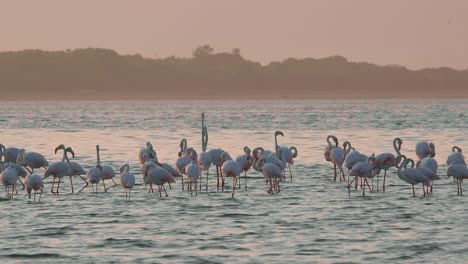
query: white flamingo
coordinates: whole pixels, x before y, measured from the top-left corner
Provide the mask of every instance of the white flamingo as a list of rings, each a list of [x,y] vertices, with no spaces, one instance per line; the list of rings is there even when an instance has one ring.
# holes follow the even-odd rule
[[[461,148],[457,146],[453,146],[452,148],[452,152],[448,157],[446,161],[446,165],[450,165],[452,163],[460,163],[466,165],[467,165],[465,159],[464,155],[462,154],[462,150]]]
[[[51,188],[51,192],[55,195],[59,195],[59,188],[61,181],[61,179],[65,176],[69,176],[70,174],[70,168],[69,159],[67,155],[67,151],[65,149],[63,156],[63,157],[65,161],[55,162],[51,164],[50,165],[44,173],[44,179],[48,178],[50,176],[54,177],[53,178],[52,186]],[[54,186],[56,182],[56,178],[58,178],[58,182],[57,185],[55,193],[54,191]],[[55,153],[56,153],[60,146],[55,149]]]
[[[198,164],[202,172],[206,170],[206,183],[205,188],[207,192],[208,190],[208,177],[209,169],[211,165],[211,154],[206,151],[208,143],[208,133],[207,128],[204,124],[204,113],[202,113],[202,151],[199,155],[198,160]]]
[[[3,144],[0,144],[0,149],[2,154],[3,153],[4,161],[5,163],[9,163],[9,162],[13,163],[17,163],[16,162],[19,152],[20,149],[15,147],[10,147],[6,148]]]
[[[0,175],[1,181],[5,189],[6,193],[6,198],[9,199],[13,198],[13,191],[16,191],[16,183],[18,178],[17,171],[11,167],[7,167],[3,169],[1,174]],[[8,190],[11,188],[11,191]]]
[[[201,171],[197,163],[198,159],[196,151],[193,151],[190,153],[191,157],[191,163],[187,164],[185,168],[185,172],[187,176],[188,188],[191,192],[192,196],[193,192],[192,184],[195,183],[196,196],[198,192],[197,184],[200,179]]]
[[[34,191],[34,203],[36,199],[36,193],[39,189],[40,191],[38,202],[40,202],[40,201],[43,191],[44,186],[42,177],[36,174],[30,174],[26,176],[25,181],[25,185],[27,190],[28,196],[29,194],[29,199],[31,199],[31,193],[33,189]]]
[[[5,158],[4,152],[5,150],[4,146],[0,145],[0,172],[2,168],[6,168],[10,167],[16,170],[18,175],[18,180],[22,185],[22,189],[26,188],[25,187],[25,186],[21,180],[20,178],[23,177],[23,178],[27,176],[27,171],[21,166],[17,164],[16,163],[16,157],[14,162],[6,162],[1,159]]]
[[[281,134],[284,138],[284,133],[281,131],[275,131],[275,148],[277,155],[278,159],[279,158],[283,161],[284,165],[284,167],[287,163],[289,169],[291,180],[292,182],[292,173],[290,165],[294,165],[294,161],[293,159],[297,157],[298,153],[297,148],[293,146],[289,148],[285,147],[280,147],[277,142],[277,136]]]
[[[338,146],[339,145],[337,137],[332,135],[328,135],[326,141],[327,141],[327,145],[325,148],[324,152],[324,156],[326,161],[330,161],[331,162],[332,160],[330,155],[333,148]],[[335,145],[332,144],[331,139],[334,141]],[[335,169],[336,171],[336,168]]]
[[[432,154],[432,157],[435,157],[435,148],[433,143],[431,141],[430,143],[423,141],[424,142],[419,142],[416,144],[415,151],[417,156],[419,160],[421,160],[425,158],[430,154]]]
[[[180,143],[180,147],[181,149],[178,154],[179,157],[177,159],[175,163],[177,169],[181,175],[182,191],[184,191],[184,184],[183,175],[186,175],[185,168],[188,164],[192,163],[192,159],[189,157],[191,151],[194,151],[193,148],[187,149],[187,142],[185,138],[183,138]]]
[[[392,153],[383,153],[376,156],[377,168],[380,170],[384,170],[384,178],[382,187],[383,191],[384,193],[386,188],[385,186],[387,170],[397,165],[396,163],[397,161],[395,155]],[[401,149],[402,142],[401,138],[395,138],[393,141],[393,145],[394,149],[397,154],[397,155],[401,155],[400,151]],[[378,189],[378,182],[377,184],[377,191]],[[379,172],[377,175],[378,176]]]
[[[157,163],[158,163],[157,154],[153,147],[153,146],[150,142],[146,142],[146,147],[141,149],[139,153],[139,159],[141,164],[143,164],[145,161],[144,154],[147,154],[149,158]]]
[[[240,166],[241,172],[244,172],[245,185],[245,189],[247,189],[247,178],[246,174],[248,170],[252,167],[253,159],[250,148],[249,149],[246,145],[244,148],[244,153],[246,154],[241,155],[236,158],[236,163]],[[241,185],[240,184],[240,179],[239,182],[239,190]]]
[[[105,192],[107,192],[107,190],[114,187],[118,185],[114,180],[113,178],[116,176],[113,168],[107,165],[101,165],[102,167],[102,180],[104,191]],[[113,181],[114,185],[110,187],[106,188],[105,185],[105,180],[108,179],[109,179]],[[96,145],[97,154],[98,158],[98,164],[100,164],[100,149],[99,145]]]
[[[83,187],[87,187],[88,183],[85,178],[80,175],[86,175],[86,171],[83,168],[79,163],[68,160],[68,164],[70,169],[69,174],[66,176],[69,176],[72,190],[72,193],[74,193],[74,188],[72,178],[74,176],[78,176],[85,182],[85,186]],[[55,150],[55,154],[56,154],[58,150],[63,150],[64,154],[63,152],[62,162],[66,162],[66,157],[65,152],[70,153],[71,153],[73,158],[75,158],[75,153],[71,147],[65,147],[64,144],[60,144]]]
[[[43,155],[39,153],[35,152],[25,152],[25,149],[20,149],[16,162],[18,164],[24,167],[32,174],[33,174],[33,170],[36,168],[42,168],[46,169],[50,165],[49,164]],[[30,171],[28,167],[32,169]]]
[[[100,163],[99,149],[99,145],[96,145],[97,160],[97,164],[96,167],[94,167],[88,170],[86,176],[87,174],[87,182],[90,183],[91,183],[92,190],[95,195],[97,192],[97,185],[101,180],[103,174],[102,169],[102,167]],[[81,192],[87,185],[83,187],[82,187],[79,192]],[[94,185],[96,185],[96,187],[94,190]]]
[[[153,185],[154,184],[158,186],[160,197],[162,197],[161,191],[161,187],[163,188],[166,198],[168,195],[164,185],[167,182],[175,182],[174,178],[172,176],[169,172],[164,169],[160,167],[147,167],[145,172],[144,175],[144,180],[145,184],[150,184],[150,188],[149,192],[153,192],[152,184]]]
[[[332,180],[336,181],[337,173],[336,168],[340,169],[339,170],[338,174],[340,174],[340,181],[342,180],[341,179],[345,180],[345,175],[343,169],[343,164],[346,157],[346,153],[348,152],[351,147],[351,146],[350,142],[346,141],[343,144],[343,149],[340,147],[335,147],[331,150],[330,155],[331,160],[334,165],[334,179]]]
[[[270,188],[267,193],[273,195],[275,189],[278,193],[280,191],[279,180],[281,179],[282,175],[282,170],[276,165],[272,163],[267,162],[263,157],[259,162],[258,165],[261,169],[262,173],[267,180],[270,184]]]
[[[210,154],[211,158],[211,163],[216,166],[217,182],[217,191],[219,191],[220,183],[219,178],[220,180],[220,175],[222,174],[221,165],[222,167],[224,161],[223,160],[221,156],[224,154],[222,153],[226,153],[225,156],[226,160],[232,160],[231,156],[225,151],[219,148],[215,149],[211,149],[207,152]]]
[[[223,164],[221,168],[223,177],[223,189],[224,187],[224,177],[233,177],[233,181],[232,188],[233,188],[232,193],[232,199],[234,196],[235,191],[237,184],[237,179],[240,175],[241,169],[241,164],[231,159],[232,160],[226,160]],[[225,158],[224,155],[223,153],[223,158]]]
[[[423,189],[424,197],[426,194],[425,189],[425,185],[429,185],[430,187],[430,182],[428,178],[419,170],[414,169],[414,162],[412,159],[408,159],[402,155],[404,159],[401,165],[399,165],[397,173],[398,177],[402,180],[412,185],[413,193],[413,197],[415,197],[415,194],[414,185],[421,183],[423,185]],[[406,168],[406,167],[408,163],[412,163],[411,168]]]
[[[369,156],[371,157],[368,157],[366,162],[359,162],[355,164],[352,168],[349,173],[348,180],[348,192],[350,196],[350,187],[353,182],[357,180],[357,177],[360,177],[364,179],[364,184],[366,184],[369,189],[369,191],[372,191],[372,189],[369,185],[367,178],[373,178],[376,174],[376,158],[373,156]],[[350,184],[349,181],[350,176],[356,176]],[[365,186],[361,189],[363,189],[363,196],[365,196]]]
[[[120,181],[123,188],[125,192],[126,198],[126,200],[130,200],[130,196],[131,190],[133,187],[135,183],[135,176],[133,173],[129,172],[130,166],[129,168],[129,164],[124,164],[120,169],[120,175],[121,173]]]
[[[458,189],[457,195],[463,195],[463,191],[462,186],[463,179],[467,179],[468,177],[468,170],[467,166],[461,163],[453,162],[447,167],[447,176],[450,177],[450,176],[454,177],[457,181],[457,191]]]

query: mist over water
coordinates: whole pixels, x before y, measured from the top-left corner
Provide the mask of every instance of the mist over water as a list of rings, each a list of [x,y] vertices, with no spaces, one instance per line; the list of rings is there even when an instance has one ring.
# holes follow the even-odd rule
[[[60,197],[50,194],[50,179],[46,180],[45,193],[40,203],[28,203],[26,192],[22,191],[11,200],[0,200],[2,227],[0,231],[0,261],[11,263],[62,263],[66,261],[80,263],[120,261],[149,263],[212,262],[326,262],[414,262],[459,262],[467,257],[468,234],[463,224],[468,215],[464,205],[466,198],[456,196],[456,184],[446,176],[445,161],[454,144],[468,150],[468,100],[284,100],[280,101],[162,101],[4,102],[0,103],[0,143],[42,153],[51,162],[62,160],[61,154],[54,155],[54,148],[60,144],[73,147],[77,160],[86,170],[96,165],[95,144],[101,145],[101,162],[115,169],[127,162],[138,179],[129,202],[119,185],[105,194],[100,183],[97,197],[90,193],[90,187],[80,194],[71,194],[69,179],[64,178]],[[297,146],[299,153],[292,168],[294,181],[281,182],[281,193],[270,196],[260,173],[250,170],[247,174],[248,191],[244,189],[244,180],[234,199],[230,199],[231,179],[226,180],[227,192],[216,192],[215,167],[210,168],[208,192],[204,190],[196,196],[181,191],[180,180],[174,185],[167,198],[145,192],[139,172],[138,153],[148,140],[154,145],[160,161],[175,164],[181,138],[186,138],[189,145],[201,152],[201,124],[200,115],[205,111],[209,137],[208,148],[222,148],[235,157],[243,153],[244,145],[274,150],[274,130],[282,130],[286,136],[277,138],[281,146]],[[342,144],[346,139],[363,154],[393,152],[392,142],[395,137],[403,138],[402,153],[415,159],[415,144],[421,140],[434,141],[441,180],[435,183],[433,196],[423,198],[421,186],[416,186],[417,198],[412,197],[411,186],[399,180],[392,168],[389,173],[387,192],[366,193],[364,198],[361,191],[352,191],[349,199],[345,183],[334,183],[332,165],[324,161],[323,152],[328,134],[335,134]],[[81,188],[81,179],[74,177],[75,190]]]

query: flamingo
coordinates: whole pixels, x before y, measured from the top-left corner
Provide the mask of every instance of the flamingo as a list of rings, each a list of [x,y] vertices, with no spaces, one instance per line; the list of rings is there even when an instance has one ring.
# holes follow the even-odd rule
[[[41,167],[45,169],[49,166],[49,164],[45,158],[44,156],[39,153],[35,152],[25,152],[25,149],[20,149],[16,162],[18,164],[24,167],[32,174],[33,174],[33,169],[37,168],[41,168]],[[30,171],[27,167],[28,167],[32,168],[31,169]]]
[[[145,184],[150,184],[150,192],[153,192],[152,185],[153,184],[158,185],[159,193],[160,193],[160,197],[162,197],[161,190],[161,186],[165,192],[165,196],[168,197],[168,195],[164,185],[167,182],[175,182],[174,178],[172,176],[169,172],[164,169],[160,167],[147,167],[145,172],[144,175],[144,180]]]
[[[447,176],[450,177],[450,176],[454,177],[457,181],[457,191],[458,189],[457,195],[463,195],[463,191],[462,186],[463,179],[467,179],[468,177],[468,170],[467,166],[461,163],[453,162],[447,167]]]
[[[277,157],[281,159],[283,162],[285,167],[287,163],[290,172],[291,180],[292,182],[292,174],[290,166],[294,164],[294,162],[293,158],[296,158],[298,154],[297,148],[293,146],[289,148],[285,147],[280,147],[277,142],[277,136],[280,135],[284,137],[284,133],[281,131],[275,131],[275,148]]]
[[[412,185],[413,193],[413,197],[415,197],[415,194],[414,185],[421,183],[423,186],[423,192],[425,197],[426,194],[424,186],[425,185],[429,185],[430,187],[430,182],[428,178],[419,170],[414,169],[414,161],[411,159],[406,158],[404,155],[398,155],[403,157],[404,159],[402,163],[398,168],[397,174],[400,179]],[[408,163],[412,163],[411,168],[406,168],[406,167]]]
[[[397,165],[395,156],[391,153],[383,153],[376,156],[377,165],[377,169],[382,170],[383,168],[384,172],[384,179],[382,187],[384,193],[385,192],[386,174],[388,169],[389,169]],[[397,154],[397,155],[401,155],[400,151],[401,149],[402,142],[401,138],[395,138],[393,141],[393,145],[394,149]],[[378,183],[377,185],[377,191],[378,189]],[[379,172],[377,175],[378,176]]]
[[[265,151],[262,147],[258,147],[253,150],[254,163],[253,161],[252,167],[256,170],[261,172],[261,167],[262,167],[259,162],[261,159],[265,159],[266,164],[267,163],[272,163],[279,167],[281,171],[284,171],[284,167],[283,163],[274,153],[270,151]]]
[[[276,165],[272,163],[267,162],[263,157],[259,162],[258,165],[261,169],[262,173],[267,180],[270,184],[270,188],[267,193],[273,195],[274,193],[274,188],[278,192],[280,192],[279,179],[281,179],[282,175],[282,169],[281,169]]]
[[[344,162],[345,167],[348,169],[348,174],[354,165],[359,162],[366,162],[368,158],[369,157],[364,154],[362,154],[358,151],[356,151],[354,147],[350,147],[345,159]]]
[[[339,147],[335,147],[331,150],[330,155],[332,163],[333,161],[334,167],[334,181],[336,181],[337,174],[336,169],[337,167],[339,170],[340,178],[340,182],[342,177],[344,181],[345,179],[345,175],[343,169],[343,164],[346,157],[346,153],[347,153],[351,146],[350,142],[346,141],[343,144],[344,149],[343,149]]]
[[[211,158],[211,163],[216,166],[217,180],[217,191],[219,191],[220,184],[219,179],[221,172],[222,174],[221,166],[222,166],[224,161],[223,161],[221,156],[225,153],[227,154],[224,154],[226,159],[224,160],[232,160],[232,159],[228,153],[223,150],[219,148],[215,149],[211,149],[207,152],[210,154]]]
[[[350,187],[353,182],[353,181],[357,180],[357,176],[358,177],[364,178],[364,183],[368,185],[369,191],[373,191],[372,190],[368,183],[367,178],[372,178],[377,174],[375,173],[376,167],[376,158],[373,156],[369,156],[371,157],[368,157],[366,162],[359,162],[354,165],[350,171],[348,177],[348,192],[350,196]],[[349,177],[351,176],[355,176],[355,177],[351,183],[349,183]],[[363,192],[363,196],[365,196],[365,187],[364,185]]]
[[[33,189],[34,191],[34,203],[36,198],[36,193],[39,189],[40,191],[40,193],[38,201],[40,202],[40,201],[43,191],[44,186],[42,177],[36,174],[28,174],[25,179],[25,183],[28,195],[29,195],[29,199],[31,199],[31,193]]]
[[[5,189],[6,193],[6,198],[8,199],[12,199],[14,194],[13,193],[14,190],[16,190],[16,183],[18,178],[17,171],[10,167],[5,168],[0,175],[1,181]],[[11,185],[11,192],[9,192],[9,189]]]
[[[85,188],[88,184],[88,183],[85,178],[84,179],[81,175],[86,174],[86,172],[80,164],[76,162],[73,162],[69,160],[68,163],[70,169],[69,174],[70,181],[72,189],[72,193],[74,193],[74,189],[72,180],[72,176],[78,176],[86,183]],[[66,152],[71,153],[73,158],[75,158],[75,154],[72,148],[70,147],[65,148],[64,144],[60,144],[55,150],[55,155],[59,149],[63,150],[64,152],[62,160],[62,162],[66,162]]]
[[[446,161],[446,165],[450,165],[452,163],[460,163],[466,165],[467,165],[465,159],[464,155],[462,154],[462,150],[461,148],[457,146],[453,146],[452,148],[452,152],[448,157]]]
[[[102,167],[100,163],[99,149],[99,145],[96,145],[97,160],[97,164],[96,167],[92,168],[87,171],[87,182],[90,183],[91,183],[92,190],[95,195],[97,192],[97,185],[101,180],[103,174]],[[79,192],[81,192],[87,185],[83,187],[82,187]],[[94,190],[94,184],[96,184],[96,188]]]
[[[198,160],[198,164],[201,170],[202,171],[206,171],[206,183],[205,188],[207,192],[208,189],[208,172],[211,165],[211,155],[206,151],[208,143],[208,133],[207,128],[204,124],[204,113],[202,113],[202,151],[199,155]]]
[[[19,152],[20,149],[15,147],[10,147],[6,148],[3,144],[0,144],[0,149],[2,154],[3,153],[4,158],[4,162],[7,163],[11,162],[12,163],[16,163],[16,162]]]
[[[245,189],[247,189],[247,180],[246,173],[252,166],[253,158],[251,154],[251,150],[246,145],[244,148],[244,153],[246,154],[237,157],[236,159],[236,163],[240,166],[241,172],[244,172],[245,185]],[[240,180],[239,182],[239,190],[240,188]]]
[[[191,154],[191,163],[187,164],[185,168],[185,173],[187,176],[188,185],[188,189],[190,189],[192,196],[193,192],[192,183],[195,183],[196,196],[198,192],[197,189],[197,182],[199,181],[201,172],[199,167],[197,163],[198,159],[196,151],[191,151],[190,156]]]
[[[145,161],[144,154],[147,154],[150,159],[155,161],[157,164],[157,156],[156,152],[153,147],[153,145],[149,142],[147,142],[146,145],[146,147],[141,149],[139,153],[139,159],[141,164],[143,164]]]
[[[135,183],[135,176],[133,173],[129,172],[130,166],[129,168],[129,164],[125,164],[120,168],[120,172],[121,176],[120,178],[121,184],[124,189],[126,197],[126,200],[130,200],[130,193]],[[128,192],[127,194],[127,190],[128,188]]]
[[[187,142],[185,138],[183,138],[180,143],[180,146],[181,150],[178,154],[179,158],[178,157],[175,163],[177,169],[181,175],[182,187],[182,191],[184,191],[184,186],[183,175],[186,175],[185,168],[188,164],[192,163],[192,159],[188,156],[190,156],[190,152],[195,150],[193,148],[187,149]]]
[[[415,151],[417,156],[419,160],[421,160],[425,158],[430,154],[432,154],[432,157],[435,157],[435,147],[433,143],[431,141],[430,143],[423,141],[424,142],[419,142],[416,144]]]
[[[68,153],[65,149],[63,157],[65,161],[55,162],[51,164],[50,165],[44,173],[44,179],[48,178],[50,176],[54,177],[53,178],[52,186],[51,188],[51,192],[55,195],[59,195],[59,188],[61,181],[61,179],[65,176],[69,176],[70,174],[70,162],[67,153]],[[54,191],[54,187],[56,179],[57,178],[59,179],[57,185],[55,193]],[[55,153],[57,153],[57,151],[60,147],[60,146],[55,149]]]
[[[224,187],[224,176],[229,177],[233,177],[233,181],[232,188],[233,188],[232,193],[232,199],[234,196],[235,191],[237,184],[237,177],[241,175],[240,174],[242,168],[240,164],[240,163],[237,162],[231,159],[232,160],[226,160],[223,164],[221,168],[223,177],[223,189]],[[223,152],[223,158],[225,158],[225,154]],[[239,160],[242,161],[242,160],[243,159]]]
[[[324,152],[324,156],[326,161],[332,161],[331,158],[330,153],[331,155],[331,151],[334,147],[338,147],[338,140],[336,136],[330,135],[329,135],[326,140],[327,142],[327,146],[325,148]],[[333,146],[330,140],[330,139],[334,139],[333,140],[335,144],[334,146]],[[336,171],[336,168],[335,169]]]
[[[102,173],[102,180],[104,191],[105,192],[107,192],[107,190],[116,186],[117,186],[117,184],[114,180],[113,178],[115,177],[115,172],[112,167],[111,167],[107,165],[102,165],[101,171]],[[107,179],[111,179],[113,182],[114,184],[115,185],[107,188],[105,186],[105,181],[103,181]],[[99,145],[96,145],[96,148],[98,160],[98,164],[100,164],[100,149]]]
[[[23,177],[23,178],[27,176],[27,173],[25,169],[21,166],[17,164],[16,163],[16,157],[14,161],[15,162],[5,162],[1,159],[5,157],[4,153],[5,149],[0,143],[0,157],[1,169],[2,167],[6,168],[10,167],[16,170],[18,175],[18,180],[22,185],[22,189],[26,188],[25,187],[25,186],[21,180],[20,178]]]

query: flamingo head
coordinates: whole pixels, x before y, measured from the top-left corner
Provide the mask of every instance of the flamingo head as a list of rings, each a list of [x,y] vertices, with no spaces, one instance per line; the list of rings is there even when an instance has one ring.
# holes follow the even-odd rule
[[[66,148],[65,148],[64,144],[61,144],[55,148],[54,153],[57,154],[57,151],[61,149],[63,149],[65,151]]]

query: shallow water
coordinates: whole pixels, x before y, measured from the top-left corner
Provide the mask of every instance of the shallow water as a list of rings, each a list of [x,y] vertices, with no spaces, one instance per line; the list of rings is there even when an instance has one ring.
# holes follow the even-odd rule
[[[237,190],[234,200],[230,198],[231,182],[227,181],[227,192],[216,192],[216,181],[212,166],[209,188],[196,196],[180,190],[180,182],[174,185],[167,198],[145,192],[143,186],[138,184],[132,193],[131,201],[125,201],[122,189],[117,187],[106,193],[91,194],[89,187],[84,193],[70,194],[70,184],[67,179],[62,185],[63,196],[51,196],[49,180],[41,203],[29,203],[26,192],[21,192],[11,200],[1,200],[0,261],[11,263],[55,263],[139,262],[146,263],[215,262],[296,262],[321,263],[344,262],[351,263],[374,262],[392,263],[399,262],[460,262],[468,257],[468,232],[464,226],[468,213],[464,204],[467,198],[456,196],[456,185],[445,175],[445,161],[454,144],[467,150],[468,100],[319,100],[315,101],[138,101],[116,102],[1,102],[0,107],[1,143],[42,153],[51,162],[61,160],[61,154],[54,155],[53,149],[61,143],[74,148],[77,160],[87,169],[96,165],[95,144],[101,144],[101,161],[117,169],[128,162],[133,172],[139,173],[138,152],[148,140],[155,146],[160,161],[175,163],[181,137],[187,138],[189,145],[201,150],[200,113],[205,112],[209,135],[208,149],[221,147],[235,156],[242,154],[243,146],[274,148],[273,132],[281,129],[286,136],[279,138],[279,145],[296,146],[300,152],[293,167],[293,181],[281,182],[281,192],[272,196],[266,193],[267,189],[260,173],[248,171],[248,190]],[[367,193],[363,198],[361,191],[352,191],[350,199],[344,183],[334,183],[331,163],[324,162],[323,151],[327,134],[335,134],[341,141],[348,140],[362,153],[393,152],[392,142],[395,137],[403,138],[402,152],[415,159],[414,147],[418,141],[425,140],[435,142],[441,180],[435,183],[434,195],[423,198],[420,186],[416,187],[417,197],[413,198],[410,186],[400,181],[393,168],[389,173],[387,192]],[[81,184],[80,179],[74,178],[75,189]],[[137,183],[142,183],[141,175],[137,173]]]

